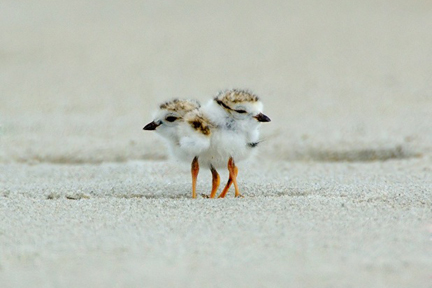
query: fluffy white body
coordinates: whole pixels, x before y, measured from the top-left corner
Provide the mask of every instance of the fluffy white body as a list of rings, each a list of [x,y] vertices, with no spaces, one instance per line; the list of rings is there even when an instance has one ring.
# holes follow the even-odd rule
[[[202,115],[199,110],[194,110],[185,115],[183,122],[179,124],[178,130],[179,138],[179,144],[174,151],[175,155],[178,159],[190,162],[191,158],[199,157],[209,150],[211,143],[212,129],[210,124]]]
[[[228,159],[231,157],[237,162],[244,160],[250,157],[254,149],[246,145],[251,141],[257,141],[259,137],[259,131],[256,129],[252,130],[248,129],[247,120],[236,120],[229,115],[212,100],[204,107],[202,107],[202,112],[212,125],[212,130],[210,144],[208,149],[202,150],[199,156],[199,161],[200,165],[210,167],[211,165],[216,168],[226,167]]]
[[[203,117],[209,124],[211,128],[210,144],[208,149],[201,149],[199,156],[199,163],[204,166],[217,168],[226,167],[229,158],[233,158],[235,162],[239,162],[252,156],[257,151],[254,147],[258,144],[260,121],[256,115],[262,115],[263,104],[257,98],[253,101],[247,101],[248,99],[241,101],[233,101],[238,97],[238,93],[250,93],[244,91],[230,90],[221,93],[218,97],[209,101],[206,105],[200,108],[199,111]],[[271,121],[265,116],[268,120],[264,122]]]

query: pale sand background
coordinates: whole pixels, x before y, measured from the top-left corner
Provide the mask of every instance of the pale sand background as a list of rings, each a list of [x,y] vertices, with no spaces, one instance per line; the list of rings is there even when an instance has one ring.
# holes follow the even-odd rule
[[[276,287],[432,287],[432,5],[430,1],[234,1],[172,1],[163,3],[136,1],[37,1],[1,0],[0,8],[0,287]],[[166,160],[166,150],[155,135],[141,131],[159,101],[175,97],[190,97],[205,101],[218,91],[230,87],[250,88],[263,98],[266,112],[274,121],[263,127],[263,144],[255,161],[241,165],[239,180],[245,199],[189,200],[190,182],[188,168]],[[210,174],[203,170],[199,184],[200,190],[208,194]]]

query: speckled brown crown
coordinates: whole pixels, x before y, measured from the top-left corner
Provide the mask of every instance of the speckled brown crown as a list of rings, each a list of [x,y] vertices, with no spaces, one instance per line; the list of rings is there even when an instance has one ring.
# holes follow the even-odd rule
[[[221,91],[215,98],[216,101],[221,101],[225,104],[228,105],[233,103],[250,102],[257,102],[259,101],[259,97],[251,92],[247,90],[234,89],[230,89],[230,90]]]
[[[162,103],[159,108],[162,109],[171,111],[176,112],[182,112],[186,113],[195,109],[197,109],[201,106],[198,101],[194,100],[186,99],[173,99],[173,100]]]
[[[211,129],[212,125],[209,120],[205,118],[202,114],[198,113],[190,113],[186,115],[185,120],[194,130],[199,132],[204,135],[209,136],[211,133]]]

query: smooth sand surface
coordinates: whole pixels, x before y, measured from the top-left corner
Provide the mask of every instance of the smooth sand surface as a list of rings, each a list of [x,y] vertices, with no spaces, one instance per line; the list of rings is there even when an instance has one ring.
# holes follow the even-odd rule
[[[428,1],[265,1],[212,2],[208,1],[159,2],[131,1],[20,1],[3,0],[0,5],[0,287],[432,287],[432,23],[432,4]],[[165,148],[154,133],[141,131],[159,102],[176,97],[188,97],[206,101],[223,88],[248,88],[261,96],[272,122],[262,126],[263,141],[257,158],[240,164],[239,182],[244,198],[234,199],[232,190],[227,199],[190,199],[190,177],[187,165],[168,160]],[[203,169],[199,179],[199,192],[209,194],[211,174]],[[228,174],[221,170],[223,184]]]

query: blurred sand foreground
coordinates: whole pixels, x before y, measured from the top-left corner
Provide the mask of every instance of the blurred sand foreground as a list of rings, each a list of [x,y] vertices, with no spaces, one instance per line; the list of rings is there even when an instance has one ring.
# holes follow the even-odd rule
[[[35,1],[1,0],[0,8],[0,287],[367,287],[432,287],[432,5],[430,1],[116,1]],[[188,97],[206,101],[219,90],[232,87],[249,88],[262,97],[266,113],[274,120],[263,128],[263,141],[258,158],[240,166],[239,183],[245,198],[220,200],[190,199],[189,168],[167,160],[166,150],[155,135],[141,130],[160,101],[175,97]],[[199,181],[200,192],[209,193],[210,172],[202,171]],[[227,174],[221,170],[223,183]]]

